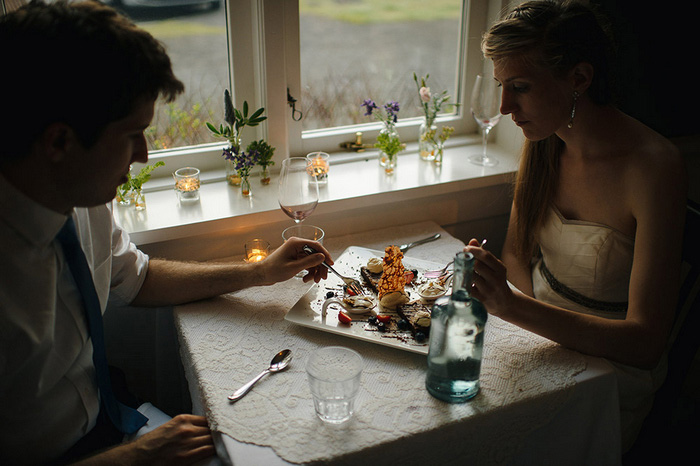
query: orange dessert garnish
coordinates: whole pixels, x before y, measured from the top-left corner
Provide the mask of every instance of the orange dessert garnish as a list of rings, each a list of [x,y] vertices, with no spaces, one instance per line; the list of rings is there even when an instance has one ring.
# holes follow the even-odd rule
[[[406,299],[404,289],[406,282],[404,275],[405,271],[404,267],[402,263],[403,254],[397,246],[390,246],[385,249],[385,254],[383,258],[383,272],[378,283],[378,297],[381,303],[383,297],[393,293],[398,293],[401,301]],[[393,301],[397,298],[390,299],[392,308],[396,305]]]

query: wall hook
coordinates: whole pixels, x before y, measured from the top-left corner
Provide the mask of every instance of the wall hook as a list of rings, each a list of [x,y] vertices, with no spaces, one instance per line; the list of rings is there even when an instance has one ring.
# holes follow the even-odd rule
[[[292,96],[291,95],[289,91],[289,88],[287,88],[287,101],[288,105],[292,108],[292,119],[295,121],[299,121],[303,118],[303,113],[295,107],[297,100]]]

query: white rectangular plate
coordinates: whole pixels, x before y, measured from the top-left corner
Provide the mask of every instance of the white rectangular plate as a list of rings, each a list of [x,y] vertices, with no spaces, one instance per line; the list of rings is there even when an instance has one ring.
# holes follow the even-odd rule
[[[328,306],[327,313],[324,318],[321,311],[328,291],[334,291],[338,297],[342,296],[342,288],[343,282],[336,276],[329,272],[328,279],[314,285],[292,308],[287,314],[285,319],[299,325],[358,339],[426,355],[428,351],[427,339],[424,343],[417,343],[409,332],[401,333],[392,332],[382,333],[366,321],[368,316],[385,311],[377,306],[372,312],[362,315],[352,314],[353,321],[350,325],[338,322],[338,312],[342,308],[336,304]],[[360,267],[365,265],[371,257],[383,258],[384,252],[353,246],[345,250],[338,258],[333,266],[335,270],[342,275],[355,278],[362,283],[360,272]],[[404,267],[408,270],[417,269],[420,277],[424,271],[440,269],[445,265],[411,258],[404,257],[403,261]],[[413,286],[409,285],[405,290],[412,301],[420,298]],[[387,311],[388,313],[396,315],[395,312]]]

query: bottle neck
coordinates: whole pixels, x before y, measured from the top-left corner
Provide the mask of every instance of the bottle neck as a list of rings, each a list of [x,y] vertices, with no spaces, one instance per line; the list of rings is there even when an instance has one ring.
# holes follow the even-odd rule
[[[459,294],[469,296],[472,280],[474,261],[474,256],[470,253],[461,252],[456,255],[454,263],[454,272],[452,286],[453,290],[453,294]]]

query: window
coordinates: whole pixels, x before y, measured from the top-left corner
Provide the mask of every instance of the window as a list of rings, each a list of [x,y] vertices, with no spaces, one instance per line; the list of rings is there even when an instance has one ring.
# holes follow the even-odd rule
[[[321,0],[302,0],[287,2],[264,1],[259,17],[264,31],[264,71],[267,108],[285,112],[282,118],[268,125],[270,139],[277,138],[274,145],[283,145],[291,154],[304,154],[314,150],[337,151],[340,143],[354,139],[355,132],[364,131],[366,142],[374,140],[380,126],[363,115],[359,105],[365,97],[382,103],[393,99],[402,103],[399,130],[403,141],[416,141],[420,122],[417,97],[413,74],[431,74],[430,85],[436,90],[446,89],[458,103],[464,101],[465,89],[470,88],[481,62],[479,46],[480,33],[468,35],[467,31],[482,31],[486,23],[487,1],[440,0],[435,2],[401,1],[374,1],[336,2]],[[443,117],[461,134],[475,131],[476,127],[468,111],[461,105],[453,114]],[[301,122],[292,119],[292,109],[285,105],[287,88],[296,101],[297,108],[305,115]],[[237,78],[239,70],[234,58],[234,68]]]
[[[374,141],[380,125],[363,114],[360,104],[365,97],[381,103],[396,99],[402,105],[398,129],[403,142],[417,140],[420,113],[413,74],[430,75],[429,84],[433,90],[447,90],[453,101],[464,102],[481,62],[479,47],[480,34],[487,22],[488,0],[355,0],[349,3],[330,0],[190,0],[187,6],[169,7],[147,0],[120,0],[117,6],[138,24],[164,43],[172,60],[175,73],[186,84],[186,93],[171,105],[160,103],[148,134],[152,159],[179,158],[168,165],[195,165],[205,170],[222,169],[221,148],[224,142],[213,137],[206,128],[206,121],[219,122],[223,119],[223,91],[230,88],[237,108],[245,100],[254,108],[265,106],[268,120],[258,128],[245,128],[244,141],[264,137],[276,148],[275,159],[308,153],[313,150],[338,151],[340,143],[353,140],[357,131],[363,131],[365,144]],[[476,132],[476,127],[467,108],[462,105],[440,117],[441,122],[454,126],[456,135]],[[294,98],[296,114],[288,103],[288,96]],[[505,1],[490,0],[496,5]]]
[[[348,2],[321,2],[314,0],[300,0],[300,39],[301,103],[304,113],[301,129],[305,132],[349,125],[364,124],[369,121],[360,110],[359,103],[368,97],[380,103],[390,99],[401,103],[400,117],[405,118],[418,117],[422,114],[417,103],[415,83],[412,78],[414,72],[420,77],[430,74],[429,83],[433,89],[445,90],[453,97],[459,88],[458,77],[462,11],[462,0],[407,1],[397,2],[392,0]]]

